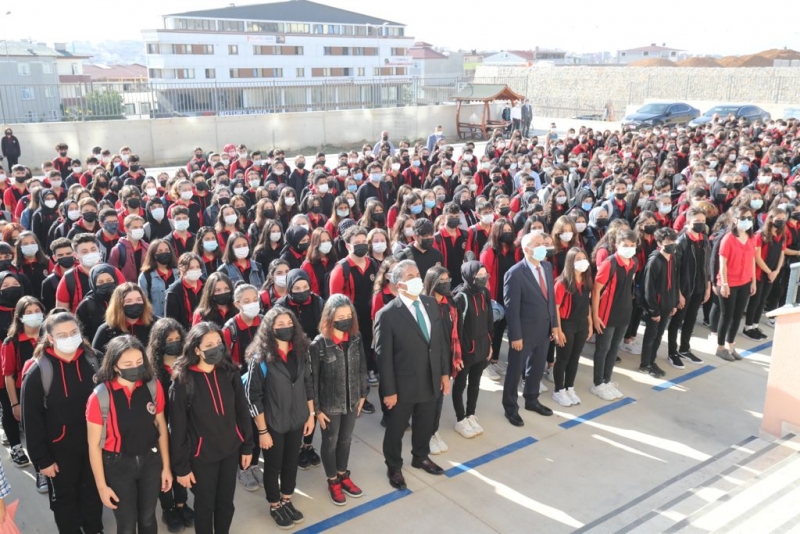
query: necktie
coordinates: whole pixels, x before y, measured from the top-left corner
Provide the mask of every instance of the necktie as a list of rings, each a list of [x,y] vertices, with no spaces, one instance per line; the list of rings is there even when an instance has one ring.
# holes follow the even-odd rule
[[[426,341],[430,341],[430,336],[426,322],[424,316],[420,307],[421,305],[419,300],[415,300],[413,304],[416,314],[416,319],[419,325],[423,335],[425,337]]]
[[[548,292],[542,267],[541,265],[537,267],[539,283],[542,292],[545,300],[548,300]]]

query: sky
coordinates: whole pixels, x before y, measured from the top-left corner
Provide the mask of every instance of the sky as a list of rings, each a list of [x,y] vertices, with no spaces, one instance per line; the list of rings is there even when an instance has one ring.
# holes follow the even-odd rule
[[[578,53],[585,53],[633,48],[655,43],[685,50],[691,54],[734,55],[753,53],[772,48],[791,48],[800,51],[800,26],[792,23],[786,28],[779,14],[799,13],[796,0],[775,0],[760,6],[737,8],[735,3],[721,0],[673,0],[655,3],[585,0],[571,0],[567,2],[531,2],[527,0],[508,0],[500,3],[408,0],[401,2],[376,2],[372,0],[320,0],[327,5],[407,24],[407,35],[449,49],[508,50],[540,48],[557,48]],[[77,40],[141,40],[141,30],[163,28],[161,15],[228,6],[229,0],[169,0],[149,1],[122,4],[119,0],[79,0],[75,1],[31,0],[20,2],[0,1],[0,37],[14,39],[28,38],[49,44]],[[233,0],[238,5],[265,3]]]

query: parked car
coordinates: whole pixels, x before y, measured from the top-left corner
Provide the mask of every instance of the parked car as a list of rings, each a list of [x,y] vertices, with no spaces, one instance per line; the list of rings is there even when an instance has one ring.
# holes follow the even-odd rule
[[[655,126],[670,126],[686,124],[700,115],[699,110],[687,104],[679,102],[673,102],[671,103],[653,103],[647,104],[632,114],[626,116],[622,121],[622,125],[623,129],[628,129],[649,128]]]
[[[713,107],[701,115],[690,122],[687,126],[694,127],[709,123],[716,114],[722,119],[724,119],[732,114],[738,119],[743,118],[749,121],[760,120],[764,121],[771,119],[770,113],[754,105],[721,105]]]

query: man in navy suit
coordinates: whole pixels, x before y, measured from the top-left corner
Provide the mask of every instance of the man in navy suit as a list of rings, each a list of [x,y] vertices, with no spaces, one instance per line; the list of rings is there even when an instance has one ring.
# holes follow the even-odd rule
[[[398,296],[380,310],[375,319],[375,350],[380,376],[380,396],[388,410],[383,448],[390,484],[397,489],[405,489],[406,485],[402,472],[402,439],[410,417],[412,419],[412,466],[434,475],[443,475],[443,469],[430,460],[430,439],[434,432],[437,401],[440,395],[449,393],[450,384],[449,375],[450,356],[442,319],[435,298],[422,295],[423,285],[416,262],[404,259],[395,265],[390,274],[390,281],[398,288]]]
[[[443,129],[441,125],[437,125],[435,129],[434,133],[428,136],[426,145],[430,153],[433,154],[435,148],[440,140],[444,139]]]
[[[542,234],[525,234],[521,241],[525,259],[508,270],[504,278],[504,300],[510,345],[502,401],[506,417],[512,425],[521,427],[524,423],[519,414],[517,389],[524,369],[526,378],[523,393],[526,409],[547,417],[553,414],[552,410],[538,402],[539,390],[551,337],[558,334],[558,324],[556,316],[553,272],[551,264],[544,261],[547,252]]]

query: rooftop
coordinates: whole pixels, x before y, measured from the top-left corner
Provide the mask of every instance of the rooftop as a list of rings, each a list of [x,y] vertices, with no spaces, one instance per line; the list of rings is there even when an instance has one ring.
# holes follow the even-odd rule
[[[141,64],[119,65],[102,65],[86,64],[83,68],[84,74],[91,76],[91,80],[127,79],[147,78],[147,68]]]
[[[410,47],[408,50],[408,55],[414,59],[446,59],[448,56],[437,51],[432,48],[432,45],[424,42],[416,42],[414,47]]]
[[[672,48],[665,45],[659,46],[654,43],[649,46],[620,50],[621,51],[629,52],[652,51],[685,51],[682,49]]]
[[[0,44],[0,55],[15,56],[42,57],[56,57],[60,54],[55,50],[42,43],[36,43],[24,41],[5,41]]]
[[[174,17],[186,17],[265,21],[300,22],[310,22],[342,24],[363,24],[404,26],[403,24],[341,9],[307,0],[292,0],[281,2],[227,7],[215,9],[192,11],[167,15]]]

